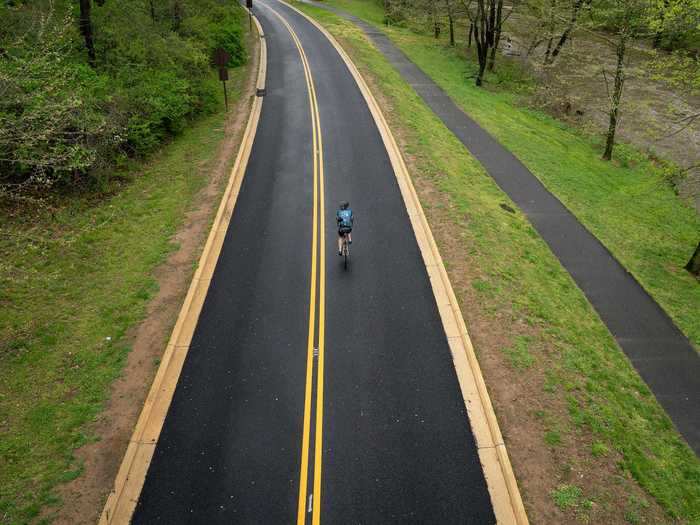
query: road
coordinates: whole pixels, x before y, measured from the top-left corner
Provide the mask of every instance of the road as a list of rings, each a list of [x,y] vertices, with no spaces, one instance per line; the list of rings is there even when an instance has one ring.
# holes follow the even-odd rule
[[[383,142],[361,94],[341,58],[322,34],[299,14],[275,0],[256,1],[256,13],[264,29],[268,50],[267,93],[246,174],[202,312],[133,519],[133,523],[375,523],[398,522],[447,523],[494,523],[493,512],[447,342],[421,255]],[[337,254],[334,214],[340,200],[349,200],[357,218],[349,268],[345,270]]]

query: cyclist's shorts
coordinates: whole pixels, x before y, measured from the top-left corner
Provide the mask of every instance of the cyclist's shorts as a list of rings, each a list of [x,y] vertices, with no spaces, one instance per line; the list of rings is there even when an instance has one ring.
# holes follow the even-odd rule
[[[341,227],[338,229],[338,233],[341,237],[346,234],[351,232],[352,230],[352,228],[345,227]]]

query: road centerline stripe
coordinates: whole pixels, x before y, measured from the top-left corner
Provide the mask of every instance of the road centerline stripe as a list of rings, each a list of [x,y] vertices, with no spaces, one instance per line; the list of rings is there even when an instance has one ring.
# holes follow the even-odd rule
[[[324,373],[325,341],[325,219],[325,198],[323,144],[318,105],[313,78],[309,67],[310,84],[315,108],[316,126],[318,136],[319,180],[319,203],[321,220],[319,224],[321,245],[320,250],[320,284],[319,307],[317,382],[316,416],[314,462],[314,493],[316,497],[317,503],[313,509],[312,520],[312,525],[319,525],[320,519],[321,486],[322,472],[322,453],[323,419]]]
[[[318,105],[313,77],[305,51],[296,33],[284,17],[269,5],[264,5],[276,15],[289,32],[300,54],[308,92],[312,126],[313,180],[312,253],[309,322],[307,349],[307,361],[300,475],[297,515],[297,525],[304,525],[307,520],[307,514],[311,514],[312,525],[320,525],[322,457],[325,334],[325,215],[323,146]],[[316,390],[313,467],[313,491],[307,495],[308,485],[312,404],[314,385],[313,377],[314,359],[316,357]],[[316,311],[318,307],[318,325],[316,325]],[[319,336],[316,340],[316,329]]]

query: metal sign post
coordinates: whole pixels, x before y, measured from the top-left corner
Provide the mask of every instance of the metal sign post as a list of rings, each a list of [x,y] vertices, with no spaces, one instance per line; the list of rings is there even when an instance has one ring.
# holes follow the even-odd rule
[[[246,0],[246,6],[249,12],[249,28],[252,32],[252,14],[253,4],[253,0]]]
[[[228,108],[227,91],[226,82],[229,79],[227,65],[230,59],[230,55],[227,51],[222,48],[217,48],[214,52],[213,58],[214,62],[219,68],[219,79],[222,81],[223,85],[225,104],[226,109],[228,112]]]
[[[225,107],[228,112],[227,88],[226,85],[226,81],[228,81],[228,72],[227,68],[222,68],[220,69],[219,70],[219,77],[223,84],[224,95],[225,101]]]

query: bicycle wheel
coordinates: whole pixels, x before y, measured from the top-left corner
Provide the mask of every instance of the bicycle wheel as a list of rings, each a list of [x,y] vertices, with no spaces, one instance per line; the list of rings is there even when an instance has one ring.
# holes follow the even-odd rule
[[[349,251],[347,236],[344,238],[343,245],[344,264],[344,268],[347,270],[348,265]]]

